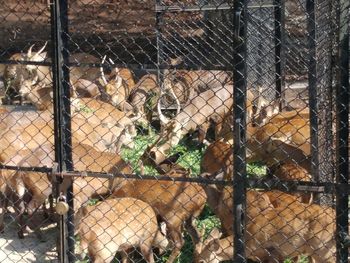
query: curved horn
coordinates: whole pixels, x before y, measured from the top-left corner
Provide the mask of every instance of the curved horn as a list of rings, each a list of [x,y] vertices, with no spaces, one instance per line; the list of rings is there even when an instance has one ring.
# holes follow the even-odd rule
[[[118,73],[119,71],[120,70],[116,70],[117,74],[115,78],[116,83],[115,81],[116,90],[117,89],[119,89],[122,85],[123,80],[122,77],[120,77]]]
[[[113,60],[110,58],[109,57],[109,61],[113,66],[115,64]]]
[[[117,81],[117,78],[123,79],[120,77],[120,71],[118,67],[116,67],[115,70],[116,77],[115,78]]]
[[[32,48],[33,48],[35,44],[34,44],[31,46],[30,47],[28,50],[27,55],[29,58],[32,57]]]
[[[48,42],[49,41],[46,41],[43,47],[37,52],[36,51],[36,55],[40,55],[46,47],[46,46]]]
[[[160,106],[161,99],[163,95],[163,92],[161,91],[160,97],[159,97],[157,105],[157,108],[159,119],[162,125],[167,125],[165,124],[169,123],[170,120],[164,115],[163,114],[161,110],[161,104]]]
[[[179,100],[176,95],[173,88],[172,76],[169,75],[172,74],[169,70],[165,70],[164,73],[165,77],[164,82],[165,89],[175,100],[177,106],[177,110],[176,114],[178,114],[179,113],[181,109],[181,105]]]
[[[119,73],[120,71],[118,67],[115,67],[115,71],[116,75],[115,80],[116,80],[116,84],[115,84],[118,89],[122,84],[123,79],[120,77],[120,73]],[[113,65],[115,64],[113,60],[110,58],[108,59],[111,64]]]
[[[102,81],[103,81],[104,85],[107,85],[108,83],[105,77],[104,70],[103,71],[103,66],[101,65],[100,69]],[[104,64],[106,57],[106,55],[105,55],[102,60],[102,64]]]
[[[261,112],[260,111],[263,106],[262,103],[263,105],[262,92],[263,88],[260,86],[258,89],[258,99],[257,108],[257,112]]]
[[[173,89],[171,85],[170,85],[169,89],[169,93],[172,95],[175,100],[177,107],[176,115],[177,113],[178,115],[181,110],[181,106],[180,102]]]

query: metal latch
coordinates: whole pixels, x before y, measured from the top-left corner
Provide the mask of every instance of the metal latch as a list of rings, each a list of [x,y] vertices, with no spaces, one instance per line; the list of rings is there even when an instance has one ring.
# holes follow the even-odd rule
[[[68,205],[66,196],[61,193],[59,197],[57,198],[56,209],[55,207],[57,214],[61,215],[65,215],[67,213],[69,209],[69,205]]]

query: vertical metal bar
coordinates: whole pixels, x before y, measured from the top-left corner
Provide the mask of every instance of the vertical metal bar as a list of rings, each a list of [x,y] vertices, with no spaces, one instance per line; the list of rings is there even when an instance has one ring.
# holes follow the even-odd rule
[[[157,71],[158,81],[160,86],[161,92],[161,94],[163,94],[164,88],[164,73],[162,67],[163,69],[164,63],[164,45],[162,35],[163,18],[165,10],[160,12],[156,12],[156,29],[157,49]],[[158,6],[162,5],[162,0],[156,0],[157,7]]]
[[[62,165],[61,153],[60,132],[60,115],[59,108],[60,110],[59,79],[58,73],[59,71],[58,56],[57,49],[58,51],[57,42],[57,32],[59,31],[58,27],[58,22],[56,18],[57,10],[57,6],[54,0],[51,0],[50,3],[51,26],[52,52],[52,69],[53,91],[53,105],[54,127],[55,163],[60,164],[57,168],[57,171],[60,172]],[[67,262],[67,258],[65,254],[66,248],[66,234],[64,220],[64,216],[60,216],[58,225],[59,227],[59,242],[57,250],[58,252],[60,262],[63,263]],[[57,192],[59,185],[57,185],[63,182],[62,178],[58,178],[58,180],[55,180],[57,184],[52,186]]]
[[[336,135],[337,142],[336,146],[337,180],[338,183],[349,184],[349,114],[350,94],[349,71],[349,38],[350,6],[348,1],[344,0],[340,0],[340,23],[339,28],[340,32],[339,69],[339,82],[337,86],[337,95],[336,99],[337,109],[336,113],[337,115],[337,137]],[[348,218],[349,211],[348,196],[344,193],[338,192],[336,200],[336,221],[337,241],[336,245],[337,251],[337,262],[343,263],[348,262],[348,248],[344,244],[349,233],[348,229],[349,225]]]
[[[284,0],[274,0],[274,18],[275,24],[274,22],[275,32],[275,71],[276,93],[276,99],[281,99],[282,96],[282,89],[284,86],[285,75],[284,74],[284,54],[283,49],[285,40],[284,28],[285,22],[284,20],[285,4]],[[279,107],[281,111],[283,102],[284,101],[280,100]]]
[[[257,84],[258,87],[262,87],[263,83],[264,85],[263,76],[263,68],[262,66],[264,62],[263,57],[264,57],[263,53],[264,47],[263,49],[262,38],[261,36],[258,41],[259,41],[257,49],[257,62],[256,66]],[[259,94],[259,96],[262,96],[262,94]],[[260,25],[262,26],[263,25],[259,23],[259,25]]]
[[[52,4],[53,4],[52,14],[54,19],[53,35],[54,39],[53,52],[53,75],[54,87],[55,141],[55,155],[58,166],[58,171],[60,172],[73,170],[72,155],[71,121],[70,106],[70,86],[68,62],[69,61],[68,42],[68,0],[53,0]],[[66,218],[61,216],[61,236],[61,262],[74,262],[74,248],[75,244],[74,240],[73,195],[72,183],[67,190],[67,201],[70,207]],[[67,227],[67,234],[65,231],[65,224]]]
[[[319,168],[318,147],[318,114],[317,91],[317,75],[316,52],[316,21],[315,4],[315,0],[307,0],[306,3],[307,21],[308,43],[309,54],[308,75],[308,79],[309,85],[308,89],[309,93],[310,123],[311,151],[311,172],[314,180],[319,182],[319,173],[318,166]]]
[[[235,32],[234,39],[233,61],[234,71],[233,73],[234,77],[234,119],[235,123],[234,128],[234,164],[233,187],[234,191],[233,198],[233,209],[234,223],[233,227],[234,231],[234,256],[233,261],[239,263],[246,262],[245,255],[245,241],[244,237],[245,227],[245,222],[246,192],[245,186],[246,172],[246,151],[245,147],[246,137],[246,82],[247,43],[246,39],[247,33],[247,1],[243,0],[238,0],[234,2],[234,19],[233,23]]]

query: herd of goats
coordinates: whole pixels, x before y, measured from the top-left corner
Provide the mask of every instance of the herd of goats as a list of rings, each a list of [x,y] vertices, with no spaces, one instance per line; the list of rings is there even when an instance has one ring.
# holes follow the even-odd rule
[[[130,69],[113,66],[113,61],[104,57],[102,63],[111,65],[112,70],[107,72],[102,68],[70,66],[71,108],[71,125],[74,169],[78,171],[89,171],[130,175],[133,171],[129,163],[123,160],[119,154],[122,147],[133,147],[133,141],[137,133],[136,125],[149,126],[154,116],[158,116],[161,127],[156,139],[141,156],[140,163],[154,166],[163,175],[174,177],[189,177],[188,170],[169,160],[168,156],[172,147],[176,146],[187,134],[198,131],[198,141],[209,143],[201,160],[201,177],[213,180],[233,180],[233,82],[231,73],[215,70],[165,70],[162,89],[155,74],[146,74],[136,82]],[[123,261],[127,263],[129,251],[138,246],[146,262],[154,262],[153,248],[159,248],[159,252],[172,251],[167,262],[174,262],[184,246],[184,228],[191,237],[194,245],[194,262],[218,262],[232,259],[234,238],[233,197],[233,186],[192,183],[183,181],[137,180],[116,177],[112,179],[82,176],[74,178],[75,233],[80,237],[81,252],[87,252],[92,262],[111,262],[118,251]],[[277,191],[262,191],[251,189],[246,192],[246,257],[256,262],[283,262],[287,257],[296,260],[302,255],[307,256],[310,262],[335,262],[335,212],[333,208],[315,204],[311,194],[301,192],[290,194]],[[0,162],[5,165],[37,167],[54,165],[54,140],[52,72],[49,66],[21,64],[5,64],[2,77],[8,92],[34,105],[36,110],[19,111],[0,105]],[[247,115],[247,132],[246,145],[248,162],[260,161],[266,165],[275,177],[285,180],[297,180],[310,181],[310,130],[308,109],[301,110],[279,111],[276,102],[270,103],[248,90],[246,103]],[[1,169],[0,185],[2,194],[0,218],[1,232],[6,230],[3,220],[10,200],[15,209],[19,226],[18,235],[23,238],[30,225],[26,218],[42,207],[47,213],[45,203],[52,193],[52,175],[38,172]],[[206,203],[221,221],[221,228],[212,230],[205,240],[204,233],[198,230],[194,219],[200,215]],[[10,60],[37,62],[48,61],[45,45],[34,53],[32,45],[27,52],[12,55]],[[70,55],[70,62],[89,63],[101,63],[101,59],[88,54],[80,53]],[[171,118],[164,113],[160,98],[167,98],[170,104],[177,105],[176,115]],[[215,141],[208,142],[206,132],[212,124],[215,132]],[[103,200],[95,205],[87,205],[92,197]],[[170,60],[171,65],[181,64],[181,58]],[[67,187],[65,180],[60,189],[65,192]],[[36,234],[40,235],[40,229],[35,229]]]

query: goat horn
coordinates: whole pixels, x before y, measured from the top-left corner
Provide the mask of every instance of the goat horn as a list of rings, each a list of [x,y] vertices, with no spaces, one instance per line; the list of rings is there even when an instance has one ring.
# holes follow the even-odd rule
[[[115,82],[116,89],[119,89],[122,85],[123,80],[118,74],[115,79],[116,79],[116,84]]]
[[[161,104],[160,106],[161,99],[163,95],[162,90],[160,96],[161,97],[159,97],[157,105],[157,109],[160,122],[164,125],[167,125],[165,124],[169,123],[170,120],[162,113],[161,108]]]
[[[46,47],[46,46],[48,42],[46,41],[43,47],[37,52],[36,51],[36,55],[40,55]]]
[[[29,50],[28,48],[27,56],[30,58],[32,55],[32,48],[33,48],[35,44],[31,45],[33,46],[30,46]]]
[[[261,112],[260,111],[262,107],[262,90],[263,90],[261,86],[258,88],[258,99],[257,108],[257,112]]]
[[[174,91],[172,87],[169,88],[170,94],[174,97],[177,107],[176,115],[177,113],[178,115],[181,110],[181,105],[179,100]]]
[[[105,77],[104,70],[103,71],[103,66],[102,64],[100,68],[101,76],[101,77],[104,83],[104,85],[107,85],[108,83]],[[102,60],[102,63],[103,65],[106,59],[106,55],[105,55]]]
[[[177,106],[177,110],[176,114],[178,114],[179,113],[181,109],[181,105],[179,100],[175,93],[173,88],[172,81],[169,77],[170,72],[167,70],[166,69],[167,76],[164,81],[165,90],[174,98]]]
[[[120,77],[120,73],[118,72],[120,72],[118,67],[115,67],[115,71],[116,75],[115,80],[117,81],[116,83],[116,87],[119,88],[122,84],[122,80],[124,80]],[[115,65],[114,61],[110,58],[108,59],[111,64],[114,65]]]
[[[110,58],[109,57],[109,61],[113,66],[115,64],[113,60]]]

